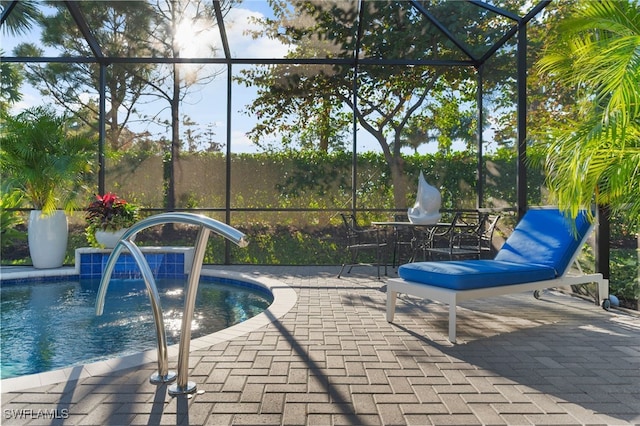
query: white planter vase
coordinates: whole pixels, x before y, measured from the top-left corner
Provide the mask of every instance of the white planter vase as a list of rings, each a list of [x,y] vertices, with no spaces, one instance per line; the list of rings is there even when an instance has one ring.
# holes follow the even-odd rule
[[[47,216],[43,216],[41,210],[32,210],[30,214],[28,226],[28,238],[30,254],[32,261],[34,267],[40,269],[57,268],[63,265],[67,247],[68,235],[68,225],[67,218],[64,211],[57,211],[52,214]]]
[[[108,231],[96,230],[95,235],[96,241],[104,247],[109,249],[113,249],[121,239],[123,234],[128,230],[128,228],[125,228],[114,231]]]

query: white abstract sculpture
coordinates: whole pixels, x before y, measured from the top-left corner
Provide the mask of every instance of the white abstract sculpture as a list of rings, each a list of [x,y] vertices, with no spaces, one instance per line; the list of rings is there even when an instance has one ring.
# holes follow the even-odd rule
[[[408,208],[408,218],[411,223],[422,224],[435,224],[440,220],[441,216],[439,210],[441,206],[441,195],[438,189],[428,184],[425,179],[422,172],[420,172],[416,202],[413,208]]]

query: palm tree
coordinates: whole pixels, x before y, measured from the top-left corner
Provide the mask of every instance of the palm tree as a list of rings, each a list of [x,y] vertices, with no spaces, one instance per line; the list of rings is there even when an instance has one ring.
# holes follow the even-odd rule
[[[15,3],[4,0],[0,0],[0,33],[8,35],[17,35],[26,34],[38,21],[41,15],[36,1],[28,0]],[[24,77],[24,73],[22,64],[0,62],[0,109],[7,109],[9,105],[16,103],[22,99],[22,95],[20,90]],[[0,56],[4,56],[5,52],[0,48]],[[8,6],[12,8],[11,12],[6,14]]]
[[[577,3],[573,14],[558,26],[557,42],[550,47],[539,63],[539,69],[577,92],[575,116],[555,125],[555,139],[549,144],[545,162],[548,184],[560,207],[575,216],[579,209],[594,204],[610,207],[611,212],[626,219],[631,230],[640,223],[640,48],[640,5],[637,0],[604,0]]]
[[[1,27],[4,34],[18,35],[23,34],[27,34],[30,29],[41,19],[42,15],[39,8],[39,2],[32,0],[25,0],[13,3],[12,1],[4,0],[0,0],[0,10],[3,18]],[[5,13],[8,7],[12,8],[9,14]]]
[[[0,121],[4,124],[0,131],[0,175],[9,188],[20,191],[35,210],[43,210],[43,214],[48,215],[61,207],[69,212],[78,207],[78,195],[84,191],[92,169],[92,160],[95,154],[93,141],[76,131],[70,130],[68,118],[57,114],[51,107],[40,106],[25,110],[14,116],[0,110]]]

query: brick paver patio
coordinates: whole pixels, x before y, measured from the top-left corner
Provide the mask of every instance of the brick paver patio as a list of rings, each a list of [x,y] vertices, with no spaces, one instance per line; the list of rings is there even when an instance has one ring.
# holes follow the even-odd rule
[[[504,424],[508,425],[551,424],[640,424],[640,317],[619,311],[607,312],[587,301],[556,292],[547,292],[537,301],[528,293],[464,303],[458,312],[458,345],[451,345],[447,339],[447,306],[400,295],[394,325],[385,322],[385,282],[374,280],[374,269],[358,268],[336,280],[337,267],[234,267],[227,269],[270,276],[293,287],[299,299],[293,308],[279,319],[256,330],[206,348],[191,351],[190,379],[198,384],[198,392],[190,397],[169,397],[166,386],[153,386],[148,380],[156,366],[155,361],[131,369],[2,394],[2,424],[145,425],[149,424],[318,425],[357,425]],[[177,357],[172,357],[170,367],[175,368]],[[53,413],[57,419],[45,418]]]

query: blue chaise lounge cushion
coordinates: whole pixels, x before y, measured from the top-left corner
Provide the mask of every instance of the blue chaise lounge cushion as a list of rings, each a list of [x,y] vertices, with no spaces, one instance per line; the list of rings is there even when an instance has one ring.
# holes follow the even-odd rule
[[[480,260],[421,262],[406,264],[399,267],[398,274],[402,279],[457,290],[484,288],[553,279],[564,274],[590,227],[585,212],[581,212],[576,219],[575,228],[558,209],[530,209],[524,216],[493,260]]]
[[[555,272],[553,268],[540,265],[521,264],[512,262],[489,260],[462,260],[456,261],[421,262],[407,264],[399,266],[398,275],[403,279],[420,283],[457,290],[484,288],[551,279],[555,278]]]
[[[556,272],[557,277],[563,275],[570,264],[577,250],[579,250],[585,236],[589,231],[591,226],[589,222],[585,211],[580,211],[575,221],[575,227],[572,227],[570,220],[557,209],[548,208],[530,209],[523,217],[497,254],[495,260],[526,264],[537,264],[552,267]]]

